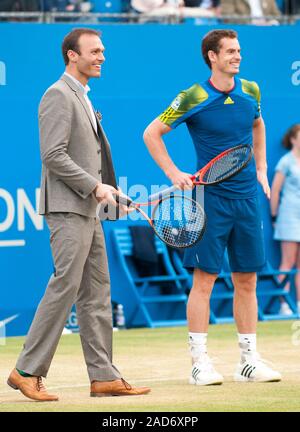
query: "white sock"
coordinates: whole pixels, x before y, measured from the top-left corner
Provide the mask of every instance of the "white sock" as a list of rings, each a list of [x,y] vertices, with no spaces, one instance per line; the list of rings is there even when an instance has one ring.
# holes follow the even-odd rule
[[[189,343],[190,351],[192,358],[192,362],[194,363],[198,360],[201,355],[202,354],[206,354],[207,352],[207,333],[197,333],[189,332]]]
[[[247,355],[248,356],[252,354],[256,353],[256,335],[255,333],[247,334],[242,334],[238,333],[238,338],[239,346],[241,351],[241,355],[242,359]]]

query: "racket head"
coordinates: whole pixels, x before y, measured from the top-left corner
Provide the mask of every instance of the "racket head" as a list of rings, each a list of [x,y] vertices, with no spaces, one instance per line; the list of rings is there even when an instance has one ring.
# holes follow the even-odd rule
[[[204,167],[199,171],[198,175],[194,181],[194,184],[211,185],[217,184],[226,180],[230,178],[238,173],[247,166],[251,159],[253,154],[253,151],[251,146],[247,144],[243,145],[236,146],[225,151],[213,159]]]
[[[199,241],[200,241],[204,233],[206,226],[206,216],[202,207],[193,199],[180,195],[171,195],[160,200],[153,209],[152,216],[152,226],[156,234],[163,242],[172,247],[177,248],[187,248],[192,246]]]

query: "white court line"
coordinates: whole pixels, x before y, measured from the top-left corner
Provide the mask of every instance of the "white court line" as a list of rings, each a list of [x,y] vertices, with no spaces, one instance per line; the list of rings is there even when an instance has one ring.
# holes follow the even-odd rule
[[[189,376],[185,375],[186,376],[176,377],[177,378],[172,377],[160,378],[160,377],[145,379],[139,379],[133,380],[135,379],[129,380],[135,384],[133,385],[140,383],[171,381],[169,382],[181,380],[187,382],[188,384],[188,380]],[[75,389],[78,388],[88,388],[91,386],[87,383],[83,384],[67,385],[59,386],[55,386],[47,387],[48,390]],[[282,383],[283,381],[284,383],[284,374],[287,374],[291,372],[296,373],[296,372],[300,372],[300,368],[296,369],[297,368],[286,368],[288,369],[281,370],[283,377]],[[4,396],[10,394],[12,394],[12,390],[9,390],[4,392],[0,392],[0,396]],[[222,375],[226,378],[233,378],[233,372],[229,374],[224,374]],[[4,402],[5,401],[1,401],[0,404]]]
[[[134,384],[150,382],[174,381],[181,380],[188,380],[187,376],[183,376],[185,377],[169,378],[159,378],[159,377],[151,379],[135,380],[131,380],[129,381],[134,382]],[[67,385],[59,386],[54,386],[48,387],[47,385],[47,390],[53,390],[68,389],[85,388],[89,388],[90,384],[86,383],[84,384]],[[13,393],[11,392],[13,391],[9,390],[4,392],[0,392],[0,396],[4,396]],[[1,404],[2,400],[0,403]]]
[[[134,382],[134,384],[152,382],[173,381],[183,380],[188,382],[188,378],[189,377],[185,376],[184,377],[180,377],[174,378],[173,377],[167,378],[159,378],[161,377],[146,379],[142,379],[130,380],[130,382]],[[59,386],[55,386],[47,387],[48,390],[72,389],[79,388],[89,388],[90,384],[86,383],[84,384],[67,385]],[[13,392],[10,390],[4,392],[0,392],[0,396],[11,394]],[[230,376],[232,375],[227,375]]]
[[[2,240],[4,241],[0,241],[0,247],[16,247],[25,246],[25,240]]]
[[[183,380],[187,379],[186,376],[185,377],[173,378],[158,378],[160,377],[149,379],[145,379],[141,380],[141,379],[134,380],[130,380],[130,381],[136,383],[134,384],[149,382],[155,382],[160,381],[158,382],[165,381],[172,381]],[[91,384],[86,383],[84,384],[67,385],[59,386],[55,386],[47,387],[48,390],[69,389],[82,388],[89,388]],[[11,394],[11,390],[7,390],[9,391],[2,392],[1,391],[0,396]]]

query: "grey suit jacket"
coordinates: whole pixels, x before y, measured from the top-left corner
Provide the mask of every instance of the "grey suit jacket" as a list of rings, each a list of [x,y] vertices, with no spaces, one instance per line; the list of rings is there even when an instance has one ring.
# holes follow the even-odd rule
[[[42,165],[41,191],[39,213],[44,214],[51,212],[71,212],[91,217],[95,217],[97,202],[92,192],[99,181],[116,187],[116,182],[109,145],[104,132],[97,119],[97,131],[94,127],[89,109],[83,95],[83,91],[68,76],[64,75],[43,94],[39,109],[39,119],[40,145]]]
[[[221,0],[221,7],[222,15],[240,15],[251,16],[251,10],[248,0]],[[261,5],[264,16],[279,16],[280,12],[278,8],[275,0],[262,0]],[[239,20],[234,20],[235,24]],[[245,19],[244,21],[239,22],[246,23]],[[226,22],[230,22],[227,19]]]

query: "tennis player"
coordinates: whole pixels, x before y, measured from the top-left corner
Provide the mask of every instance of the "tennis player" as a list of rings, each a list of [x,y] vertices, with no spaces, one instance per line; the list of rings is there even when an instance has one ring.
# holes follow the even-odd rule
[[[238,339],[241,356],[234,375],[234,380],[243,382],[254,381],[281,381],[281,375],[268,366],[258,353],[256,347],[257,302],[256,293],[257,272],[263,268],[265,260],[262,223],[257,193],[258,182],[260,183],[266,196],[270,199],[270,191],[267,176],[265,125],[261,115],[260,104],[260,91],[257,84],[237,77],[240,68],[241,54],[237,33],[232,30],[213,30],[202,39],[202,55],[211,72],[210,79],[180,92],[167,109],[146,128],[144,135],[145,142],[153,158],[172,182],[182,188],[193,188],[189,173],[183,172],[174,164],[167,151],[162,137],[182,123],[186,123],[195,147],[197,158],[197,170],[223,151],[236,145],[245,144],[253,145],[254,157],[251,161],[240,173],[223,183],[205,188],[204,202],[208,223],[203,239],[185,252],[184,263],[185,267],[193,270],[193,284],[188,301],[187,312],[189,331],[189,343],[192,360],[191,384],[202,385],[219,384],[223,383],[223,376],[216,371],[207,353],[207,335],[209,320],[209,301],[215,281],[222,267],[224,252],[227,247],[233,282],[235,288],[233,309],[238,331]]]

